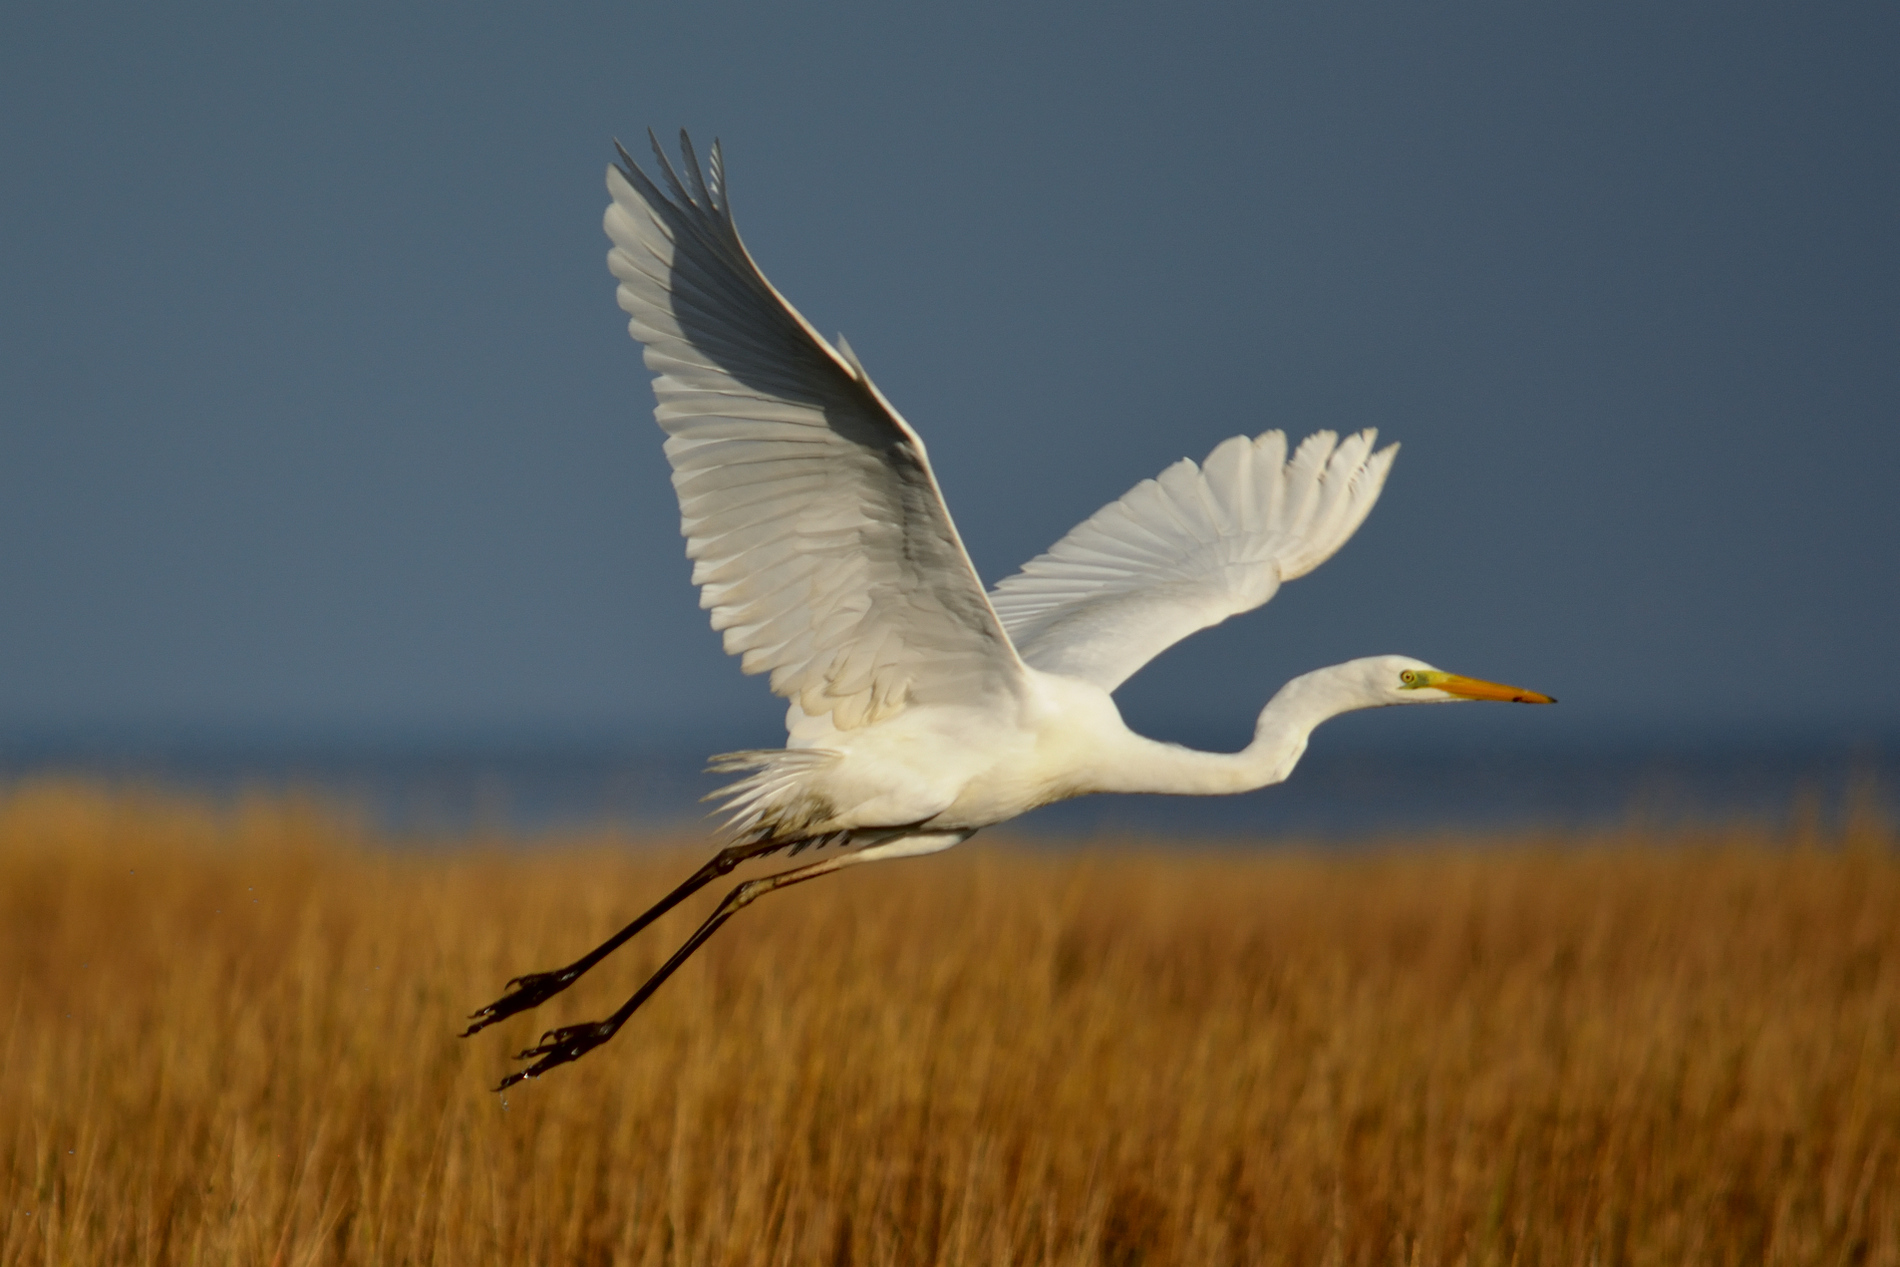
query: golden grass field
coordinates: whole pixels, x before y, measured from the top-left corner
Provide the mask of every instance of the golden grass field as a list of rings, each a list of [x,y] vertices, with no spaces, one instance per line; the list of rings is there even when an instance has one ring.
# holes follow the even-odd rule
[[[1350,853],[992,846],[866,869],[772,896],[742,914],[609,1046],[501,1099],[488,1090],[542,1027],[608,1013],[689,929],[724,886],[680,910],[549,1007],[462,1041],[460,1019],[518,972],[563,964],[660,894],[703,856],[703,843],[657,851],[620,838],[391,846],[318,803],[280,797],[231,806],[46,781],[0,798],[0,1264],[977,1264],[1900,1263],[1900,862],[1892,832],[1870,812],[1837,829],[1630,830],[1594,837],[1400,842]]]

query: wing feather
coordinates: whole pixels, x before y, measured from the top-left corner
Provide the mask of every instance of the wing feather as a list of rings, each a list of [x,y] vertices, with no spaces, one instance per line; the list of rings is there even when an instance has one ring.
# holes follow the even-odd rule
[[[1314,569],[1349,540],[1376,502],[1398,445],[1373,452],[1376,433],[1368,429],[1341,442],[1331,431],[1309,436],[1288,459],[1283,433],[1224,440],[1200,466],[1185,458],[1106,506],[993,590],[992,603],[1024,661],[1037,669],[1080,677],[1112,690],[1161,651],[1185,636],[1266,603],[1282,583]]]
[[[677,170],[655,142],[657,181],[627,156],[607,173],[611,201],[602,223],[614,245],[608,257],[632,336],[645,345],[688,549],[709,621],[747,672],[769,674],[772,690],[844,730],[879,720],[913,703],[967,702],[1019,690],[1023,666],[992,609],[945,508],[922,442],[875,388],[848,346],[827,344],[766,280],[739,239],[726,198],[722,158],[716,143],[703,170],[684,133]]]

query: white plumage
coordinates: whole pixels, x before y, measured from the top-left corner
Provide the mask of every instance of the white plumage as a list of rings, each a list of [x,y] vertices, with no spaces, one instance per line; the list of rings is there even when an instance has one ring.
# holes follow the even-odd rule
[[[1200,467],[1186,458],[1104,507],[995,588],[991,602],[1022,659],[1039,670],[1082,678],[1110,691],[1180,638],[1267,603],[1282,582],[1306,574],[1336,552],[1359,527],[1379,495],[1398,445],[1373,453],[1376,432],[1367,429],[1339,444],[1331,431],[1311,435],[1288,463],[1281,431],[1225,440]]]
[[[934,852],[1037,805],[1093,792],[1229,793],[1284,780],[1318,723],[1353,708],[1485,698],[1549,703],[1546,696],[1445,673],[1403,656],[1370,657],[1306,674],[1285,685],[1260,713],[1253,742],[1236,754],[1201,753],[1137,736],[1124,725],[1109,692],[1174,641],[1269,601],[1282,583],[1314,569],[1350,539],[1376,502],[1398,446],[1374,452],[1374,432],[1311,435],[1288,459],[1280,431],[1224,440],[1200,466],[1185,459],[1110,503],[986,595],[945,506],[921,439],[884,398],[844,341],[828,344],[769,283],[748,254],[732,220],[718,145],[703,172],[684,134],[678,171],[656,145],[658,184],[628,158],[608,172],[610,265],[633,337],[645,345],[696,585],[727,650],[789,702],[787,747],[727,754],[714,768],[751,773],[723,791],[735,843],[607,943],[567,968],[517,979],[503,998],[476,1013],[469,1033],[549,998],[677,902],[752,856],[824,843],[848,847],[820,861],[741,885],[631,1000],[606,1021],[556,1030],[522,1055],[537,1062],[502,1084],[540,1073],[602,1043],[727,917],[764,892],[865,861]]]
[[[705,181],[688,148],[685,165],[692,195],[663,167],[676,196],[668,200],[634,165],[613,174],[605,227],[616,246],[608,257],[633,336],[645,344],[686,537],[703,606],[747,673],[769,673],[773,691],[846,730],[881,720],[908,706],[1009,693],[1021,666],[988,604],[931,473],[922,442],[887,403],[846,348],[832,348],[774,289],[745,253],[724,200],[720,154],[715,146]]]

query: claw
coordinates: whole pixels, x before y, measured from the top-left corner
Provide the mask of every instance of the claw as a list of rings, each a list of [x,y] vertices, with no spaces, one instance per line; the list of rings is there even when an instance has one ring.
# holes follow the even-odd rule
[[[530,1067],[507,1075],[496,1088],[497,1093],[525,1079],[534,1078],[560,1065],[571,1062],[613,1037],[619,1027],[619,1022],[609,1020],[560,1028],[543,1033],[541,1043],[518,1053],[516,1059],[524,1060],[538,1058]]]
[[[501,998],[471,1014],[469,1018],[473,1023],[459,1036],[468,1037],[501,1020],[539,1005],[563,990],[581,975],[571,968],[552,972],[532,973],[510,979]]]

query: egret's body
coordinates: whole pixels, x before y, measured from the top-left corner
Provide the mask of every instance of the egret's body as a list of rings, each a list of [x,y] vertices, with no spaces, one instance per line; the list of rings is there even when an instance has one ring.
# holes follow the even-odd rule
[[[1312,729],[1335,715],[1383,703],[1446,701],[1397,698],[1402,671],[1433,671],[1420,661],[1387,655],[1294,678],[1263,709],[1254,742],[1237,754],[1209,753],[1150,739],[1127,728],[1110,693],[1091,682],[1024,667],[1019,695],[1002,705],[943,705],[907,711],[849,731],[805,720],[791,733],[796,746],[783,752],[734,755],[767,763],[757,805],[747,802],[751,781],[742,781],[731,794],[740,827],[787,838],[840,835],[913,823],[921,830],[978,830],[1055,801],[1101,792],[1218,795],[1254,790],[1285,780],[1303,753]],[[1395,699],[1377,700],[1374,678],[1391,680]]]
[[[717,145],[706,178],[682,137],[683,180],[656,147],[664,191],[627,159],[608,173],[610,262],[633,336],[645,345],[701,603],[746,672],[769,674],[773,691],[790,700],[785,748],[728,754],[714,768],[748,773],[722,792],[734,842],[665,899],[574,965],[512,981],[509,994],[475,1014],[469,1033],[549,998],[679,901],[748,858],[815,845],[838,846],[823,860],[740,885],[676,954],[608,1021],[556,1030],[522,1056],[537,1062],[502,1084],[540,1073],[603,1042],[727,917],[764,892],[866,861],[936,852],[1037,806],[1098,791],[1224,795],[1278,783],[1291,773],[1316,725],[1351,709],[1475,698],[1549,703],[1547,696],[1448,674],[1403,656],[1374,656],[1314,671],[1288,682],[1260,712],[1253,741],[1238,754],[1204,753],[1137,735],[1124,724],[1111,692],[1155,655],[1188,634],[1257,607],[1341,548],[1375,504],[1397,446],[1374,452],[1374,433],[1312,435],[1289,456],[1281,432],[1225,440],[1200,465],[1184,460],[1105,507],[992,591],[984,592],[944,505],[921,440],[882,396],[842,339],[830,345],[770,286],[741,243],[727,206]]]

